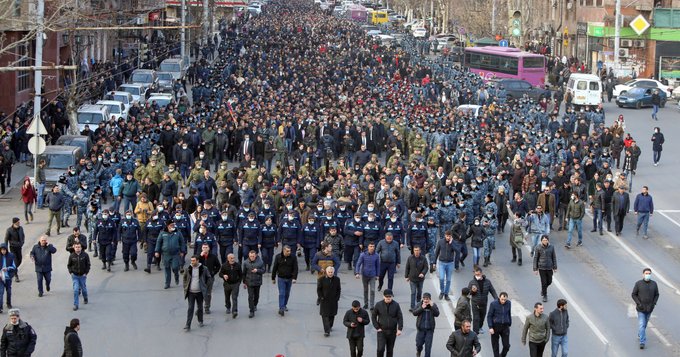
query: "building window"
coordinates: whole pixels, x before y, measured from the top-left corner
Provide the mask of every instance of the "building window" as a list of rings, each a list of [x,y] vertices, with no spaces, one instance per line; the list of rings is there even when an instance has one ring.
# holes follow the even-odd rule
[[[30,50],[29,43],[23,43],[18,45],[17,46],[17,66],[23,67],[32,65],[32,61],[30,57]],[[31,71],[18,71],[17,74],[17,91],[19,92],[31,88]]]
[[[599,7],[603,7],[603,0],[594,0],[596,1],[596,5],[594,6]]]
[[[13,9],[12,9],[14,18],[15,17],[17,17],[21,16],[21,0],[14,0],[13,3]]]

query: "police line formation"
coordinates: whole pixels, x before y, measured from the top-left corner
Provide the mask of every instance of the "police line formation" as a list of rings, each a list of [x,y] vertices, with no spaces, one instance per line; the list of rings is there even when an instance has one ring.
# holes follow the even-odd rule
[[[184,292],[189,304],[185,330],[190,330],[194,314],[202,328],[204,313],[210,314],[214,281],[224,284],[226,313],[237,319],[240,285],[247,289],[249,317],[254,318],[265,274],[279,289],[278,314],[285,317],[289,295],[298,275],[298,257],[304,255],[305,270],[318,275],[317,299],[326,337],[331,331],[341,292],[339,273],[344,268],[363,281],[364,302],[355,301],[343,317],[352,356],[362,355],[364,326],[372,323],[378,334],[378,355],[391,354],[403,327],[403,315],[391,292],[397,268],[402,266],[410,287],[409,312],[417,316],[417,355],[429,356],[438,308],[429,293],[422,294],[425,275],[439,273],[439,300],[450,301],[452,273],[465,268],[469,249],[474,277],[464,289],[455,307],[456,329],[446,343],[452,356],[472,356],[482,348],[477,339],[487,317],[495,356],[508,354],[511,317],[507,293],[498,293],[481,268],[494,265],[496,237],[508,237],[512,250],[512,262],[522,266],[522,246],[530,243],[533,271],[541,277],[541,298],[544,303],[558,262],[550,236],[554,229],[568,231],[565,247],[571,249],[572,233],[577,234],[576,246],[583,246],[582,223],[588,205],[593,211],[593,232],[614,231],[620,236],[630,204],[629,196],[641,151],[626,130],[622,115],[608,127],[601,107],[574,111],[570,106],[560,115],[561,97],[535,102],[527,98],[506,99],[504,90],[455,65],[432,76],[431,61],[419,57],[414,38],[404,37],[399,47],[388,48],[370,39],[357,24],[331,16],[304,0],[268,3],[261,15],[220,22],[220,37],[210,42],[191,68],[192,102],[160,108],[155,103],[133,104],[128,121],[110,121],[84,131],[96,144],[91,153],[64,174],[44,198],[44,163],[40,163],[35,190],[27,179],[22,187],[22,197],[48,214],[49,225],[30,255],[36,263],[39,296],[50,290],[51,255],[57,253],[46,236],[67,233],[68,267],[74,286],[74,311],[88,303],[86,280],[93,258],[100,258],[102,270],[112,272],[120,243],[125,271],[138,269],[138,261],[147,274],[163,270],[166,290],[183,275]],[[567,302],[559,298],[556,309],[547,316],[539,302],[525,322],[521,342],[529,342],[531,356],[541,356],[547,343],[566,354],[568,321]],[[12,277],[18,282],[24,238],[19,218],[15,218],[3,246],[3,284],[10,309]],[[4,327],[1,353],[13,348],[29,356],[35,345],[35,332],[25,323]],[[647,271],[632,293],[645,326],[659,294]],[[654,206],[646,187],[634,200],[638,232],[647,238],[647,225]],[[459,104],[482,104],[479,116],[455,110]],[[403,247],[411,251],[406,263],[400,261]],[[641,321],[640,349],[647,340]],[[384,298],[375,303],[376,283]],[[32,333],[11,334],[21,326]],[[29,208],[24,215],[27,222],[34,220]],[[487,312],[489,294],[494,298]]]

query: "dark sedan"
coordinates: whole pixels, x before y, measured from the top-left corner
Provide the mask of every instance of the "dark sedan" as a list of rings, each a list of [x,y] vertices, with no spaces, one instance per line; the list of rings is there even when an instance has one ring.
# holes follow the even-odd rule
[[[643,107],[652,107],[652,95],[654,89],[650,88],[634,87],[621,94],[616,98],[616,102],[619,107],[630,107],[639,109]],[[667,100],[667,96],[665,92],[659,89],[659,95],[661,100],[660,107],[664,107]]]

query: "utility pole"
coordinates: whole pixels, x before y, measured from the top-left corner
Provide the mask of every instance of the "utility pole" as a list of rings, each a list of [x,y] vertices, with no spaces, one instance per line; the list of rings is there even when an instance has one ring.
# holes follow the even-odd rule
[[[496,35],[497,34],[496,27],[496,7],[497,5],[496,0],[492,0],[492,18],[491,23],[492,31],[492,35]]]
[[[617,71],[619,70],[619,59],[620,39],[621,17],[621,0],[616,0],[615,15],[615,25],[614,48],[614,70]],[[616,71],[615,74],[616,76]]]
[[[210,29],[209,28],[209,0],[203,0],[202,26],[203,28],[203,44],[206,45],[207,43],[207,37],[208,39]]]
[[[181,45],[180,49],[181,51],[181,57],[183,61],[186,61],[186,31],[185,27],[186,17],[186,0],[181,0],[181,31],[180,29],[181,39],[180,38]]]
[[[46,133],[41,133],[39,129],[43,126],[41,122],[41,114],[42,76],[43,39],[44,33],[44,0],[36,0],[37,4],[36,9],[36,36],[35,63],[36,69],[34,75],[35,96],[34,97],[34,121],[36,128],[34,135],[36,146],[34,156],[34,179],[37,180],[38,158],[39,152],[38,148],[41,135],[48,134]]]

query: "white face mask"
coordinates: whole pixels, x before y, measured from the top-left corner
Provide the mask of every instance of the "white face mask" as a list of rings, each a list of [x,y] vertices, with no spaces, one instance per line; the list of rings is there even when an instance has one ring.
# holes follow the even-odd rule
[[[374,211],[374,207],[368,207],[368,211],[370,212]]]
[[[250,210],[250,208],[247,208],[245,207],[243,208],[245,212],[249,212]]]
[[[173,232],[177,229],[174,228],[169,228],[169,232]]]
[[[228,218],[228,216],[227,215],[223,215],[221,216],[222,220],[227,220]]]
[[[183,217],[179,214],[177,214],[176,216],[175,214],[175,219],[180,219]]]
[[[291,215],[289,215],[288,218],[289,222],[290,221],[294,220],[295,217]]]
[[[391,217],[391,219],[389,219],[393,222],[396,222],[397,220],[397,218],[395,217]]]
[[[163,206],[159,206],[158,208],[158,212],[162,212],[164,209],[164,207]]]
[[[376,220],[373,218],[368,218],[369,223],[370,222],[374,222]]]
[[[102,215],[102,219],[108,219],[109,216],[107,215]]]
[[[254,220],[254,218],[249,218],[248,220],[249,222],[253,222]]]
[[[355,218],[356,223],[357,222],[360,222],[361,220],[361,218]]]
[[[269,209],[270,205],[266,204],[264,206],[265,209]]]
[[[287,206],[288,211],[289,210],[292,210],[293,208],[293,206],[289,206],[291,205]]]
[[[130,215],[126,215],[126,219],[128,219],[128,220],[132,218],[132,216]]]
[[[423,222],[423,219],[417,219],[416,221],[420,223]]]
[[[312,220],[308,220],[308,222],[310,225],[315,223],[314,222],[313,220]]]

